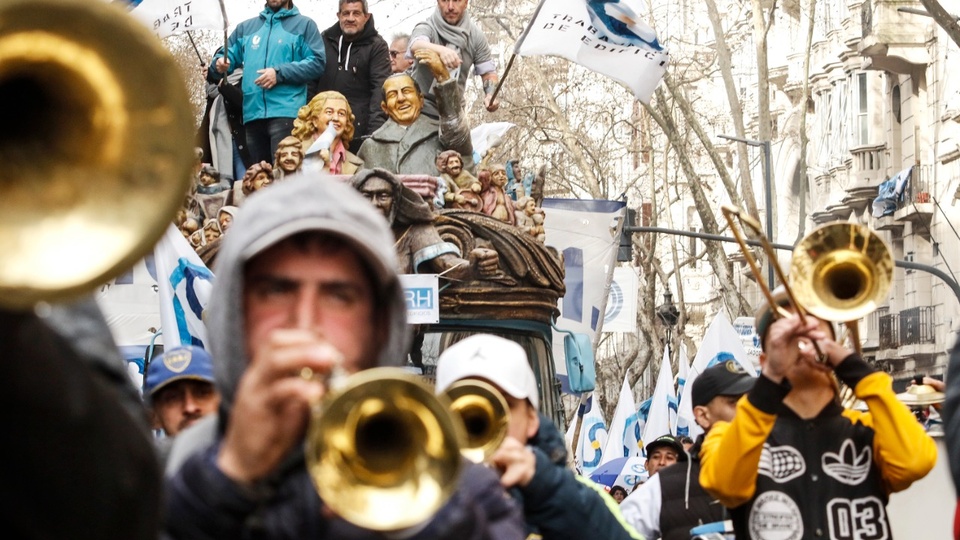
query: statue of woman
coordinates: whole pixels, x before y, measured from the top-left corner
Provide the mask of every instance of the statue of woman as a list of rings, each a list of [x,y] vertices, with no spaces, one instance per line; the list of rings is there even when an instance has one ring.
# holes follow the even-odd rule
[[[318,158],[323,160],[322,171],[331,174],[352,175],[363,166],[363,161],[348,150],[354,135],[354,128],[355,117],[346,98],[341,93],[334,91],[326,91],[318,94],[311,99],[309,103],[298,110],[298,117],[294,121],[292,135],[301,139],[307,161]],[[318,145],[326,147],[317,151],[312,147],[326,132],[333,140],[323,140]]]

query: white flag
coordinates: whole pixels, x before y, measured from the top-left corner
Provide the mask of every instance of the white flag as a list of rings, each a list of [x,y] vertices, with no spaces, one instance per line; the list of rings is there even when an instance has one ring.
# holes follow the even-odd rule
[[[683,395],[683,391],[686,385],[686,381],[689,376],[690,367],[687,358],[687,353],[686,346],[681,342],[678,363],[677,389],[678,407],[677,414],[673,418],[671,427],[674,434],[679,436],[677,429],[678,425],[677,424],[679,416],[680,401]]]
[[[474,151],[474,162],[479,164],[485,152],[493,146],[499,145],[503,137],[509,129],[515,127],[515,124],[508,122],[493,122],[481,124],[471,129],[471,138]]]
[[[638,418],[637,409],[633,395],[628,382],[628,375],[625,375],[615,411],[608,430],[608,439],[603,451],[602,463],[606,463],[614,459],[625,457],[641,456],[640,434],[636,433]]]
[[[652,441],[658,437],[671,434],[671,426],[675,424],[674,418],[676,414],[676,396],[673,384],[673,376],[670,364],[669,350],[665,348],[660,370],[652,400],[649,414],[644,428],[642,441]]]
[[[542,0],[533,18],[515,47],[515,53],[521,56],[546,55],[562,57],[626,85],[640,101],[647,103],[665,73],[669,55],[657,39],[655,31],[642,22],[644,3],[639,0],[611,0],[603,2],[588,2],[584,0]]]
[[[159,291],[160,313],[165,347],[169,349],[181,345],[195,345],[206,348],[207,334],[202,317],[203,311],[209,301],[214,275],[204,264],[176,227],[170,225],[167,231],[157,244],[154,253]]]
[[[743,366],[747,373],[756,374],[757,372],[744,348],[739,335],[722,311],[716,315],[707,330],[689,371],[679,405],[677,425],[677,436],[685,435],[695,439],[703,431],[694,420],[690,395],[693,383],[698,375],[709,367],[728,360],[733,359]]]
[[[575,460],[584,476],[589,476],[601,464],[603,448],[607,441],[608,435],[606,424],[599,406],[596,402],[595,396],[590,396],[583,408],[583,417],[579,439],[576,449]]]
[[[144,23],[161,39],[188,31],[203,29],[223,30],[225,25],[221,11],[219,0],[144,0],[131,11],[132,16]]]
[[[566,294],[557,302],[560,313],[555,325],[560,329],[585,334],[590,337],[591,342],[596,347],[598,332],[603,332],[603,316],[615,264],[619,235],[625,203],[621,201],[596,200],[558,199],[547,198],[541,203],[545,213],[546,244],[563,254],[564,261]],[[555,331],[553,347],[557,375],[563,391],[570,392],[563,349],[564,334]]]

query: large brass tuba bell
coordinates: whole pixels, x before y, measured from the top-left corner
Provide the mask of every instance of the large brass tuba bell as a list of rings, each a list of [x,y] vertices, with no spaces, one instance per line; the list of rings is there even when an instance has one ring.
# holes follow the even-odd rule
[[[461,453],[468,459],[476,463],[485,462],[499,447],[507,434],[509,409],[507,402],[498,390],[488,383],[474,379],[464,379],[453,384],[444,393],[451,402],[451,411],[460,416],[464,425],[466,438],[461,447]]]
[[[123,271],[150,250],[170,222],[189,185],[192,160],[193,116],[180,70],[157,38],[118,6],[95,0],[3,0],[0,4],[0,136],[0,269],[0,306],[21,310],[42,301],[59,300],[84,293]]]
[[[790,273],[790,280],[797,300],[812,314],[823,320],[845,322],[855,321],[874,311],[885,302],[892,279],[894,262],[889,249],[881,238],[865,226],[846,222],[838,222],[819,227],[804,238],[794,249]]]
[[[309,473],[325,504],[347,521],[371,530],[394,531],[409,528],[426,521],[444,504],[455,488],[461,465],[459,445],[461,427],[448,411],[449,403],[441,396],[435,396],[431,389],[416,377],[396,368],[374,368],[354,374],[321,405],[315,407],[307,438],[305,459]]]

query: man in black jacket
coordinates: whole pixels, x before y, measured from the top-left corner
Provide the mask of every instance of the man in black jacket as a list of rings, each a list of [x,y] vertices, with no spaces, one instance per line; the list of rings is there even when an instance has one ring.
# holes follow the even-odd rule
[[[620,504],[625,519],[641,534],[650,539],[661,538],[665,540],[689,540],[691,528],[704,524],[723,520],[724,510],[717,500],[704,491],[699,482],[700,466],[699,453],[703,438],[702,434],[690,450],[689,459],[661,469]],[[735,360],[728,360],[705,370],[693,383],[691,398],[696,422],[707,432],[717,420],[729,421],[735,416],[737,400],[752,387],[755,380]]]
[[[386,116],[380,106],[383,97],[382,86],[387,77],[392,73],[388,45],[375,27],[372,15],[368,11],[367,0],[340,0],[337,23],[322,32],[328,63],[322,76],[311,87],[311,96],[323,91],[334,90],[345,95],[355,116],[355,134],[349,149],[354,155],[358,152],[362,142],[385,122]]]

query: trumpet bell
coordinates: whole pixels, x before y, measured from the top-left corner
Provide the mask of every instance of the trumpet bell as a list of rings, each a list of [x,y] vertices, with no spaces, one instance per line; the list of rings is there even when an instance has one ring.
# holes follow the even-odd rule
[[[431,389],[416,377],[396,368],[375,368],[352,375],[330,400],[315,409],[307,438],[305,457],[309,473],[325,504],[347,521],[371,530],[386,531],[402,530],[427,521],[447,500],[455,488],[461,466],[458,441],[462,435],[448,408],[446,399],[434,395]]]
[[[509,408],[507,402],[498,390],[488,383],[473,379],[466,379],[454,383],[444,392],[451,404],[451,410],[461,418],[464,427],[465,439],[461,446],[461,454],[475,463],[485,462],[499,447],[507,434]]]
[[[866,227],[851,223],[839,222],[819,227],[803,239],[794,249],[790,273],[790,285],[798,303],[812,314],[823,320],[845,322],[858,320],[875,310],[885,302],[892,280],[895,263],[885,242],[875,233]]]
[[[5,0],[0,7],[0,99],[5,105],[0,111],[0,251],[5,257],[0,269],[0,306],[25,310],[38,302],[68,298],[86,292],[123,271],[149,251],[171,221],[188,188],[193,160],[193,114],[179,68],[158,39],[117,5],[81,0]]]

